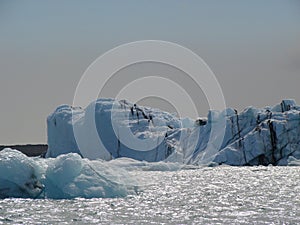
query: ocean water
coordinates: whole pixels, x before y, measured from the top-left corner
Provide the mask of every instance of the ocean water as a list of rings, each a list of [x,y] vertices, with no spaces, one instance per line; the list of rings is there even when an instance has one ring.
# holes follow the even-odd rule
[[[207,167],[169,171],[153,171],[130,168],[129,174],[138,180],[140,186],[138,193],[119,198],[95,198],[87,199],[83,198],[67,199],[33,199],[7,198],[0,201],[0,224],[300,224],[300,167],[237,167],[221,166],[219,167]]]

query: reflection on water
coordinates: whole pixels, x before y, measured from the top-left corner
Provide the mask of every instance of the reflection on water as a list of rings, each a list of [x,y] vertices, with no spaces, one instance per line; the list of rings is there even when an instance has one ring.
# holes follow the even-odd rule
[[[109,198],[87,199],[79,198],[71,200],[58,200],[42,199],[38,200],[28,199],[5,199],[0,201],[0,223],[53,223],[102,223],[149,224],[150,222],[171,224],[182,223],[189,224],[193,223],[212,224],[247,224],[251,223],[266,224],[274,223],[279,224],[287,223],[295,224],[300,222],[300,199],[299,195],[300,189],[300,167],[217,167],[213,168],[202,168],[194,170],[183,170],[170,172],[133,170],[129,173],[138,178],[143,186],[143,191],[136,195],[131,195],[124,198]]]

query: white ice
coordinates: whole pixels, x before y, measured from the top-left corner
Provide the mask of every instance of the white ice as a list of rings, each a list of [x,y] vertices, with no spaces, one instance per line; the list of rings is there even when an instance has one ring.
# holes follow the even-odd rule
[[[0,152],[0,198],[12,197],[35,198],[54,198],[58,199],[62,198],[66,199],[80,197],[88,198],[101,197],[105,198],[110,197],[124,197],[128,195],[135,194],[138,190],[138,181],[130,175],[127,171],[108,162],[100,160],[91,161],[87,159],[82,159],[77,153],[72,153],[61,155],[56,158],[49,159],[37,158],[31,158],[16,150],[6,149]]]
[[[72,152],[87,156],[80,151],[92,153],[87,157],[91,159],[101,158],[107,160],[114,158],[124,157],[151,162],[161,161],[176,162],[188,164],[208,164],[212,163],[234,165],[287,165],[290,156],[300,159],[300,107],[292,100],[284,100],[279,104],[272,107],[267,107],[260,109],[249,107],[239,113],[235,110],[229,108],[221,112],[210,110],[207,119],[195,120],[187,118],[181,119],[172,114],[148,107],[136,106],[124,100],[118,101],[111,99],[99,99],[85,109],[75,108],[66,105],[58,107],[55,112],[48,117],[48,148],[47,157],[56,157],[62,154]],[[88,115],[91,109],[95,109],[95,120],[97,132],[105,147],[100,147],[94,143],[96,138],[91,133],[91,122]],[[81,131],[80,138],[82,145],[78,147],[73,131],[73,125]],[[127,139],[131,141],[130,136],[142,141],[137,143],[131,142],[137,149],[126,144]],[[155,147],[149,149],[152,143]],[[102,154],[94,154],[98,152]]]

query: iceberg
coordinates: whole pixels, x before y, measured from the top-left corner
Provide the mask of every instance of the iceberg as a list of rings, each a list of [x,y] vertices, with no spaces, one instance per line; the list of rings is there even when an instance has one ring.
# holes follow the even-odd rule
[[[122,157],[126,157],[138,160],[152,161],[152,162],[164,160],[170,155],[172,150],[167,141],[168,134],[181,127],[181,121],[174,115],[160,110],[147,107],[143,107],[124,101],[116,101],[112,99],[100,99],[95,102],[91,103],[86,109],[76,108],[64,105],[57,108],[54,113],[49,116],[47,120],[48,140],[48,150],[45,157],[56,157],[62,154],[69,153],[77,153],[86,158],[93,159],[100,158],[106,160]],[[92,131],[93,122],[95,122],[97,133],[96,138]],[[190,121],[184,118],[185,127],[189,125]],[[100,146],[95,139],[100,139],[102,143]],[[77,132],[77,137],[75,133],[75,128]],[[93,108],[95,111],[93,115]],[[93,119],[95,114],[95,121]]]
[[[42,174],[37,164],[33,159],[28,157],[19,151],[6,148],[0,152],[0,198],[13,197],[34,198],[38,198],[42,193],[44,189],[44,185],[40,182],[41,180]]]
[[[216,166],[220,165],[243,166],[265,165],[290,166],[300,166],[300,107],[292,100],[284,100],[275,106],[262,108],[249,107],[241,112],[230,108],[221,111],[209,110],[207,118],[198,118],[194,120],[188,118],[180,119],[176,115],[156,109],[136,105],[124,100],[120,101],[112,99],[99,99],[84,109],[64,105],[57,108],[47,119],[48,129],[48,150],[45,158],[39,157],[28,157],[19,151],[7,148],[0,152],[0,197],[71,199],[79,197],[88,198],[124,197],[128,195],[134,195],[141,191],[145,181],[133,175],[135,171],[175,171],[183,169],[196,169],[200,166]],[[95,122],[95,128],[101,145],[91,138],[96,136],[92,133],[91,122]],[[82,135],[79,141],[75,133]],[[89,116],[94,115],[94,120]],[[91,114],[93,108],[95,112]]]
[[[239,113],[234,109],[228,108],[221,112],[213,110],[209,111],[207,118],[190,119],[188,118],[180,119],[176,115],[156,109],[136,105],[125,100],[99,99],[84,109],[64,105],[59,107],[47,118],[48,134],[48,149],[46,157],[55,157],[68,153],[76,153],[85,158],[109,160],[124,157],[141,161],[156,162],[160,161],[198,165],[219,165],[224,164],[236,166],[255,165],[288,165],[290,156],[300,160],[300,108],[294,100],[284,100],[275,106],[262,108],[249,107]],[[97,133],[96,138],[92,128],[93,122]],[[99,139],[102,145],[96,144],[95,139]]]
[[[246,109],[238,115],[229,117],[228,120],[227,126],[232,134],[230,138],[224,141],[228,141],[222,150],[221,148],[214,161],[220,164],[238,165],[236,166],[245,165],[288,165],[288,157],[294,157],[299,159],[300,147],[300,107],[296,105],[295,101],[291,100],[285,100],[273,107],[267,107],[263,109],[248,108]]]
[[[105,161],[99,160],[91,161],[87,159],[83,159],[76,153],[64,154],[52,159],[36,158],[31,158],[18,151],[6,148],[0,152],[0,198],[16,197],[17,198],[42,198],[65,199],[70,199],[78,197],[91,198],[101,198],[124,197],[128,195],[136,194],[139,190],[137,181],[125,170]]]

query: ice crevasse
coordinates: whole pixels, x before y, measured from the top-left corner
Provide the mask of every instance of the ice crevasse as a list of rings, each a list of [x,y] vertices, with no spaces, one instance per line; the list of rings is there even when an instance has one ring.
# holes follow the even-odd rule
[[[46,157],[55,157],[67,153],[77,153],[82,156],[92,159],[100,158],[107,160],[124,157],[152,162],[165,161],[178,162],[188,164],[213,164],[217,165],[224,164],[239,166],[248,165],[287,165],[290,157],[294,159],[300,159],[300,108],[294,100],[284,100],[275,106],[262,108],[249,107],[241,112],[229,108],[221,112],[210,110],[206,118],[195,120],[188,118],[180,119],[176,115],[156,109],[136,105],[125,100],[118,101],[113,99],[99,99],[84,109],[64,105],[57,108],[47,119],[48,133],[48,149]],[[122,141],[127,139],[130,135],[142,141],[140,146],[134,148]],[[80,148],[78,144],[78,138],[74,133],[74,125],[80,137]],[[94,122],[96,128],[97,138],[95,137],[91,127]],[[95,142],[98,138],[102,141],[102,147]],[[153,148],[149,147],[149,143],[154,143]]]

